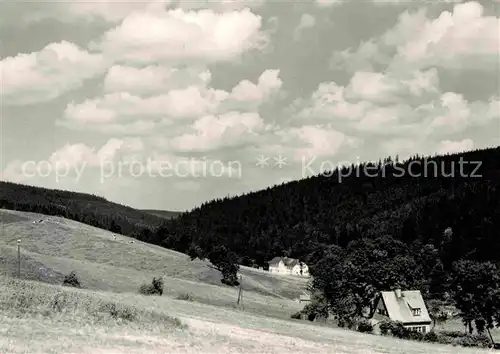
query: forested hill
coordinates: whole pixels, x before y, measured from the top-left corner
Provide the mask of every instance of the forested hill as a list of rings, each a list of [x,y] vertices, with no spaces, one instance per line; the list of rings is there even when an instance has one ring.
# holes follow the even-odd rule
[[[6,182],[0,182],[0,208],[62,216],[74,220],[111,231],[142,239],[147,238],[151,230],[156,228],[165,222],[165,218],[143,211],[108,201],[102,197],[86,194],[67,191],[48,189],[12,183]]]
[[[150,214],[158,216],[163,218],[170,219],[175,218],[183,212],[178,211],[174,211],[158,210],[146,209],[141,210]]]
[[[417,156],[403,162],[393,161],[389,158],[377,164],[362,164],[357,171],[349,174],[348,167],[335,171],[329,176],[321,175],[269,188],[242,196],[211,201],[168,222],[153,237],[154,242],[182,251],[188,250],[193,255],[207,256],[218,247],[234,252],[243,264],[257,264],[265,266],[267,261],[278,255],[289,255],[313,263],[322,258],[326,245],[346,246],[351,241],[362,237],[375,238],[386,235],[418,248],[422,244],[432,244],[438,246],[443,243],[443,231],[449,227],[453,232],[453,238],[447,245],[443,261],[446,267],[458,259],[489,260],[500,261],[500,147],[458,154],[425,158]]]
[[[267,261],[278,255],[288,255],[314,263],[323,257],[326,247],[330,245],[346,246],[350,241],[364,237],[374,238],[387,235],[413,246],[424,243],[438,245],[443,242],[443,230],[451,228],[455,234],[447,247],[449,255],[443,260],[445,265],[462,258],[500,261],[500,147],[459,154],[426,158],[416,156],[404,162],[393,161],[389,158],[377,164],[363,164],[350,174],[347,167],[328,176],[322,175],[284,184],[241,196],[210,201],[189,212],[182,213],[170,220],[151,213],[110,202],[100,197],[78,193],[40,188],[0,181],[0,208],[37,212],[65,217],[194,255],[207,256],[221,247],[235,254],[237,261],[246,265],[267,265]]]

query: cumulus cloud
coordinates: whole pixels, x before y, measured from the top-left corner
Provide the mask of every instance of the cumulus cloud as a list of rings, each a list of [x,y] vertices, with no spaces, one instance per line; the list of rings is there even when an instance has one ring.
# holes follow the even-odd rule
[[[84,124],[93,124],[117,122],[125,122],[142,117],[159,118],[163,117],[170,118],[195,118],[205,114],[214,112],[222,100],[227,97],[227,93],[223,91],[194,86],[190,86],[186,88],[171,90],[164,94],[144,98],[137,96],[122,92],[110,93],[98,98],[88,99],[81,103],[71,103],[66,107],[65,114],[65,118],[72,121]]]
[[[103,96],[86,100],[80,103],[68,103],[64,113],[65,121],[81,125],[95,125],[129,123],[134,120],[142,120],[175,119],[186,118],[193,119],[212,114],[225,112],[236,109],[241,110],[254,110],[278,91],[282,85],[278,70],[267,70],[262,73],[256,83],[246,80],[241,81],[230,92],[207,87],[210,77],[210,71],[201,71],[187,74],[182,71],[176,76],[177,71],[155,67],[147,67],[143,69],[118,68],[109,76],[108,84],[117,89],[123,89],[127,86],[133,86],[135,81],[139,81],[142,70],[150,75],[162,73],[173,73],[166,82],[162,79],[153,82],[151,86],[145,84],[137,86],[135,91],[140,91],[164,88],[166,92],[145,97],[128,93],[124,91],[108,93]],[[116,72],[130,74],[118,78]],[[198,85],[194,84],[196,73],[199,81]],[[170,86],[179,88],[167,90]]]
[[[328,82],[320,83],[309,99],[303,102],[299,102],[295,108],[299,111],[296,116],[302,119],[331,121],[332,120],[357,121],[364,120],[359,127],[363,127],[367,122],[377,122],[377,124],[390,121],[408,109],[409,105],[415,105],[425,103],[434,98],[439,91],[439,79],[435,69],[430,69],[426,71],[416,71],[408,72],[404,75],[395,75],[391,73],[385,73],[361,71],[354,74],[346,86],[342,86],[334,82]]]
[[[314,2],[318,7],[323,8],[333,7],[334,6],[339,5],[346,2],[346,0],[315,0]]]
[[[312,28],[316,25],[316,19],[311,15],[306,13],[301,16],[299,23],[295,29],[294,32],[294,40],[298,40],[302,37],[302,33],[306,30]]]
[[[355,73],[345,87],[333,82],[322,82],[308,99],[296,101],[292,107],[293,124],[299,126],[303,124],[331,124],[336,130],[362,140],[381,138],[383,142],[383,153],[390,151],[403,154],[421,152],[431,153],[441,151],[443,147],[437,142],[450,140],[457,134],[462,133],[468,129],[485,127],[494,122],[499,116],[499,105],[497,97],[493,97],[488,101],[468,101],[459,93],[442,91],[436,69],[431,69],[424,71],[415,70],[399,76],[389,71],[384,73],[363,71]]]
[[[299,128],[292,128],[285,131],[281,136],[287,141],[299,141],[299,146],[293,149],[293,157],[298,161],[304,158],[323,156],[334,156],[347,140],[345,134],[330,128],[322,126],[303,126]]]
[[[2,77],[2,89],[0,93],[5,105],[19,105],[37,103],[52,100],[67,92],[81,87],[84,81],[104,72],[107,65],[102,55],[91,53],[66,40],[61,42],[49,44],[40,51],[27,54],[19,54],[13,57],[7,57],[0,61],[0,70]]]
[[[156,93],[170,89],[180,89],[178,88],[194,85],[196,86],[209,84],[211,77],[211,73],[206,69],[193,67],[183,68],[179,68],[157,65],[153,65],[139,68],[135,67],[119,65],[114,65],[108,71],[104,80],[104,88],[105,92],[126,92],[132,94],[146,95]]]
[[[356,49],[349,48],[345,50],[334,53],[331,61],[332,67],[354,70],[372,70],[376,68],[384,67],[395,72],[403,72],[410,69],[420,69],[437,66],[449,69],[454,68],[458,69],[469,68],[479,69],[498,68],[500,18],[485,15],[483,6],[477,2],[469,2],[454,5],[453,11],[444,11],[436,18],[430,18],[425,8],[415,12],[406,11],[400,15],[397,24],[388,30],[379,38],[374,38],[363,43]]]
[[[210,9],[219,12],[225,12],[239,10],[246,8],[258,8],[264,4],[266,0],[217,0],[195,1],[167,0],[136,0],[132,1],[112,0],[96,0],[92,1],[70,0],[65,1],[56,1],[39,3],[31,2],[23,2],[1,1],[5,16],[0,15],[1,22],[8,22],[14,19],[26,22],[37,22],[49,19],[56,19],[61,22],[72,23],[81,21],[92,22],[103,21],[111,24],[115,24],[120,22],[129,15],[134,12],[147,10],[152,11],[163,11],[167,9],[180,8],[186,10],[191,10]],[[7,17],[6,14],[13,14],[14,16]]]
[[[442,154],[453,153],[457,153],[471,150],[474,148],[474,144],[472,140],[470,139],[464,139],[460,141],[454,141],[446,140],[441,142],[439,147],[438,149],[438,153]]]
[[[210,10],[189,11],[178,9],[162,11],[157,9],[146,11],[132,12],[117,26],[104,34],[99,42],[93,43],[92,47],[103,51],[106,56],[122,61],[127,61],[144,64],[162,62],[189,62],[206,63],[233,60],[249,50],[263,47],[267,41],[266,36],[261,32],[262,18],[253,13],[249,9],[220,13]]]
[[[98,149],[83,143],[68,143],[55,151],[45,160],[29,160],[27,161],[15,160],[8,164],[2,174],[2,179],[15,182],[23,182],[33,179],[48,178],[52,179],[62,177],[80,178],[86,167],[97,168],[110,161],[115,161],[123,154],[127,154],[139,152],[143,150],[144,146],[141,140],[137,138],[120,139],[112,138]]]
[[[195,121],[191,128],[194,132],[181,135],[173,139],[171,144],[174,149],[180,151],[208,151],[220,148],[235,147],[249,142],[251,138],[257,136],[257,134],[264,130],[265,126],[263,119],[256,113],[249,113],[229,112],[218,116],[211,115],[202,117]]]

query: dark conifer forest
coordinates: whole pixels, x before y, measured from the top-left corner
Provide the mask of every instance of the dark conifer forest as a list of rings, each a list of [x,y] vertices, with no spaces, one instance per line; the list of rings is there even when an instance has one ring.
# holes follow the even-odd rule
[[[30,187],[11,183],[1,183],[0,207],[63,216],[189,254],[193,258],[207,258],[222,272],[224,284],[236,285],[237,264],[266,267],[269,260],[280,255],[298,258],[310,266],[313,277],[311,289],[321,294],[323,303],[339,319],[348,319],[361,314],[363,308],[370,307],[377,291],[399,287],[420,289],[427,299],[453,302],[463,315],[464,322],[470,326],[475,320],[477,328],[490,328],[500,321],[500,147],[450,155],[427,157],[415,156],[403,162],[390,157],[378,162],[345,167],[335,171],[236,197],[213,200],[168,220],[148,213],[112,203],[95,196]],[[483,283],[483,293],[477,295],[477,287]]]
[[[41,188],[0,181],[0,207],[10,209],[58,215],[184,252],[194,248],[205,253],[218,246],[235,253],[243,264],[266,266],[267,261],[280,254],[298,258],[313,264],[321,258],[326,246],[334,245],[345,247],[353,240],[389,236],[408,245],[432,244],[437,247],[446,244],[447,253],[442,255],[444,264],[449,265],[455,260],[464,258],[480,261],[500,262],[500,147],[458,154],[425,158],[417,156],[401,163],[388,158],[375,164],[362,164],[357,169],[353,166],[297,181],[275,186],[240,196],[208,201],[186,213],[174,214],[168,218],[107,201],[101,197],[79,193]],[[444,231],[449,228],[453,231],[453,237],[447,241]]]

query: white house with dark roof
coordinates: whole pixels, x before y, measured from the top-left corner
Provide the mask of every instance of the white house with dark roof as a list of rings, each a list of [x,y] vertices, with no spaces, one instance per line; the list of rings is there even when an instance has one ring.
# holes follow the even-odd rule
[[[432,322],[428,312],[427,308],[420,291],[416,290],[404,291],[397,289],[393,291],[385,291],[381,292],[376,305],[375,312],[372,318],[373,325],[376,325],[384,320],[389,319],[393,321],[398,321],[403,323],[404,327],[414,331],[425,333],[430,331]]]
[[[296,259],[285,257],[276,257],[268,262],[269,266],[269,272],[274,273],[286,275],[292,275],[308,277],[309,275],[309,271],[308,266],[304,263]]]

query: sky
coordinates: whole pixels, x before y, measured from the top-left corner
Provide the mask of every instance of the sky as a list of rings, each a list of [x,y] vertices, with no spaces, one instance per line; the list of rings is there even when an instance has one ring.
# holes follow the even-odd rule
[[[76,0],[32,2],[0,1],[0,66],[1,132],[0,171],[2,180],[100,195],[112,201],[144,209],[188,210],[208,200],[241,194],[328,171],[337,166],[388,157],[450,153],[500,145],[499,61],[500,2],[488,1],[314,0],[303,1],[249,0],[80,1]]]

